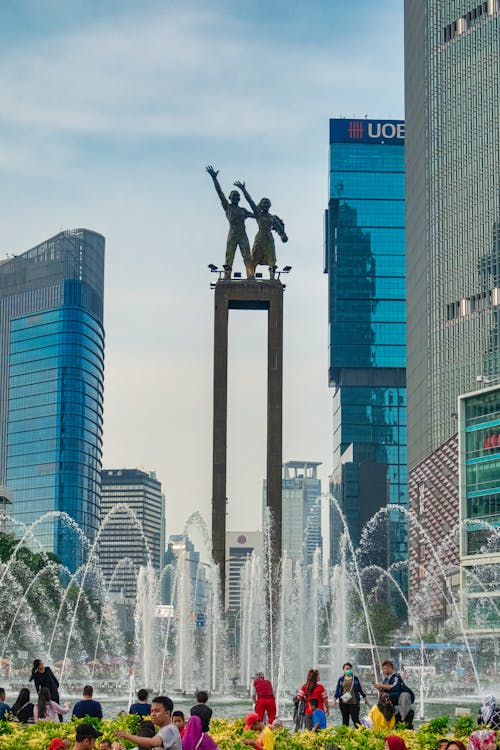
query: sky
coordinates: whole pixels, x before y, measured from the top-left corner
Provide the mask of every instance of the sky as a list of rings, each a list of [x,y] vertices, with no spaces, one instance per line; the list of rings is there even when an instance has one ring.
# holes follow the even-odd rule
[[[2,0],[0,7],[0,260],[8,253],[20,253],[67,228],[87,227],[106,237],[105,319],[106,345],[103,467],[155,470],[167,498],[167,534],[181,532],[189,515],[198,510],[209,524],[211,512],[213,279],[207,263],[223,264],[227,222],[204,165],[214,164],[226,195],[235,180],[244,180],[253,198],[270,197],[273,211],[284,219],[289,240],[284,246],[276,237],[278,266],[292,265],[285,292],[283,460],[321,460],[320,474],[325,488],[332,468],[332,392],[328,387],[328,335],[327,278],[323,272],[323,215],[328,201],[328,120],[337,116],[403,117],[403,5],[400,0],[361,0],[349,4],[343,0],[204,2],[173,3],[166,0]],[[261,488],[265,474],[266,348],[265,312],[233,312],[230,317],[228,460],[228,529],[247,531],[261,526]],[[234,270],[244,270],[238,250]],[[251,242],[256,228],[247,222]]]

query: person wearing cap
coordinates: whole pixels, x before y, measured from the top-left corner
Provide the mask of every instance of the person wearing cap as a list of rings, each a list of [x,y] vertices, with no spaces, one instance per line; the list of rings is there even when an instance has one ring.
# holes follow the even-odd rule
[[[165,748],[168,750],[182,750],[182,745],[179,731],[176,725],[172,723],[171,718],[173,710],[173,701],[167,696],[159,696],[153,699],[151,707],[151,719],[158,728],[158,733],[152,738],[135,735],[119,730],[115,731],[116,737],[127,740],[144,748]]]
[[[52,739],[48,746],[48,750],[69,750],[70,746],[70,741],[66,738],[64,739],[57,737]]]
[[[75,742],[72,750],[94,750],[96,739],[102,736],[102,732],[98,731],[93,725],[85,723],[77,725],[76,730]]]
[[[255,711],[258,715],[261,721],[264,721],[265,714],[267,714],[267,722],[271,725],[276,717],[277,710],[272,683],[266,679],[263,672],[257,672],[253,684],[253,694],[255,705]]]
[[[243,743],[252,747],[256,750],[274,750],[274,735],[269,725],[265,726],[255,711],[246,717],[245,727],[245,731],[258,731],[259,733],[257,739],[243,739]]]

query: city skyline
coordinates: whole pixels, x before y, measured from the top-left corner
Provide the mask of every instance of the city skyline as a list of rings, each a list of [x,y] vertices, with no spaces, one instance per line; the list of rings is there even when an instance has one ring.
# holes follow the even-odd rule
[[[213,303],[208,263],[222,264],[226,221],[203,166],[214,163],[226,194],[235,179],[246,179],[250,193],[270,195],[274,210],[285,220],[290,243],[278,247],[278,263],[294,266],[285,291],[284,461],[309,454],[321,461],[324,487],[332,465],[331,392],[328,388],[327,282],[322,273],[323,247],[322,209],[327,195],[326,153],[329,118],[340,114],[399,118],[403,112],[402,9],[397,2],[361,3],[361,12],[347,11],[341,3],[314,2],[290,16],[281,2],[261,10],[215,2],[208,10],[196,2],[187,9],[167,9],[157,2],[107,4],[72,2],[71,14],[61,1],[10,3],[2,11],[0,82],[4,98],[0,160],[4,219],[0,255],[19,253],[63,229],[85,226],[106,236],[104,465],[155,470],[166,494],[170,533],[182,530],[186,517],[197,508],[209,522],[211,491],[211,414]],[[229,425],[228,494],[233,498],[227,528],[258,528],[261,480],[265,475],[264,316],[235,317],[230,332],[234,363],[229,375],[233,418]],[[244,268],[239,257],[234,270]],[[256,229],[249,223],[251,240]]]

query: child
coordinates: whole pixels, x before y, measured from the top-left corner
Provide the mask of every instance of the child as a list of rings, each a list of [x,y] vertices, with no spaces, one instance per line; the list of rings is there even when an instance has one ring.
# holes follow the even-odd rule
[[[309,701],[309,706],[312,712],[312,731],[316,732],[322,729],[327,729],[327,722],[326,715],[324,711],[318,708],[319,703],[317,699],[311,698]]]
[[[200,718],[202,725],[202,732],[204,733],[209,731],[209,726],[212,713],[212,709],[207,706],[208,698],[208,693],[205,691],[198,691],[196,695],[197,704],[190,709],[191,716],[197,716]]]

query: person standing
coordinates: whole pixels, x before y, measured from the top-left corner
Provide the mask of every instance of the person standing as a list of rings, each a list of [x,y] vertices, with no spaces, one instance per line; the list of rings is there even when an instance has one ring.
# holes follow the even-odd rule
[[[353,668],[351,663],[347,662],[343,666],[343,674],[338,680],[335,692],[333,705],[335,706],[338,700],[342,718],[342,724],[347,727],[351,718],[354,726],[360,724],[360,701],[362,696],[366,705],[368,705],[367,697],[358,678],[353,672]]]
[[[384,677],[382,683],[372,683],[377,690],[386,692],[394,707],[397,706],[403,686],[401,677],[398,672],[394,669],[394,665],[392,661],[387,660],[382,663],[382,670]]]
[[[102,708],[100,702],[93,700],[93,687],[87,684],[83,689],[83,696],[82,700],[76,702],[73,709],[72,716],[74,718],[83,718],[87,716],[91,718],[97,718],[102,719],[103,717]]]
[[[151,709],[151,704],[147,702],[148,696],[148,690],[144,689],[140,689],[137,694],[138,701],[130,705],[129,714],[134,714],[139,715],[142,717],[149,716]]]
[[[312,730],[312,710],[309,702],[312,697],[318,699],[318,708],[324,711],[327,716],[329,713],[328,694],[324,686],[319,683],[320,675],[318,670],[310,669],[307,674],[306,683],[300,689],[297,695],[299,701],[305,699],[306,703],[305,709],[304,722],[305,729]]]
[[[206,705],[209,697],[207,692],[203,690],[197,692],[196,697],[197,702],[190,710],[190,715],[199,717],[202,724],[202,732],[208,732],[211,718],[213,713],[211,708]]]
[[[491,729],[496,730],[500,729],[500,711],[497,707],[496,702],[496,697],[491,694],[484,697],[483,704],[479,711],[477,720],[479,725],[488,725]]]
[[[50,667],[44,665],[41,659],[35,659],[33,662],[32,672],[29,681],[34,681],[34,683],[37,694],[39,694],[42,687],[48,688],[51,700],[59,703],[59,682]]]
[[[277,711],[274,693],[272,683],[266,679],[263,672],[257,672],[253,684],[253,694],[255,705],[255,711],[261,721],[264,721],[264,716],[267,712],[267,720],[268,724],[272,724],[276,716]]]
[[[115,734],[118,738],[122,738],[145,748],[165,748],[168,750],[182,750],[182,745],[180,735],[176,725],[172,723],[171,719],[173,708],[173,701],[167,696],[158,696],[153,699],[151,706],[151,718],[154,724],[159,728],[157,734],[151,738],[143,737],[125,732],[121,730],[117,730]]]

